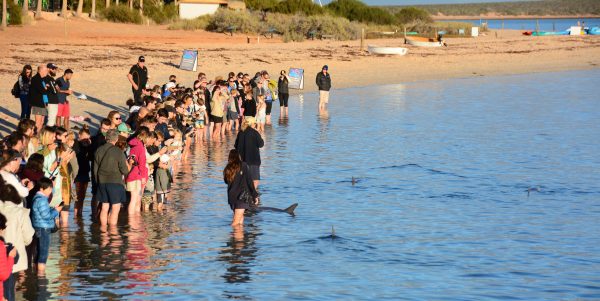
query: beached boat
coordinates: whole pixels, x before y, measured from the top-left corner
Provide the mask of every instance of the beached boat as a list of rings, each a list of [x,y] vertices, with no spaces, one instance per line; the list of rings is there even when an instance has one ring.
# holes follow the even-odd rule
[[[600,27],[592,27],[586,30],[587,34],[592,35],[600,35]]]
[[[557,32],[547,31],[528,31],[523,33],[523,35],[532,36],[553,36],[566,35],[570,35],[570,30],[566,30],[564,31]]]
[[[406,37],[405,39],[405,43],[411,45],[421,47],[439,47],[444,46],[446,45],[442,42],[434,39],[422,37],[409,37],[411,38]]]
[[[383,47],[372,45],[368,45],[368,49],[369,53],[373,54],[382,55],[398,55],[402,56],[407,54],[408,53],[408,49],[407,48],[399,47]]]

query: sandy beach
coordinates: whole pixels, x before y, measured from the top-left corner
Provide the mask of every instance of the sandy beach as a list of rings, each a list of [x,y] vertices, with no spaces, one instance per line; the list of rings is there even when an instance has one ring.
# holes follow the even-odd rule
[[[282,69],[296,67],[305,69],[305,92],[315,91],[314,76],[325,63],[330,66],[334,89],[425,80],[542,72],[591,69],[600,67],[600,36],[525,37],[518,31],[507,30],[488,32],[477,38],[465,38],[447,39],[449,47],[434,49],[409,47],[409,54],[403,57],[377,57],[360,50],[360,41],[309,41],[298,43],[283,43],[280,39],[252,36],[241,34],[230,35],[200,31],[171,31],[165,26],[148,26],[119,24],[72,19],[65,21],[39,21],[30,26],[12,27],[0,34],[0,78],[4,84],[0,89],[2,104],[0,111],[0,133],[12,131],[20,110],[19,101],[10,95],[10,89],[23,65],[53,62],[62,69],[71,68],[76,72],[71,84],[74,92],[87,94],[89,101],[72,100],[72,115],[90,116],[94,123],[112,109],[123,108],[125,101],[131,94],[126,74],[139,55],[145,55],[151,83],[164,84],[171,73],[177,75],[179,82],[189,86],[200,72],[206,72],[210,78],[232,71],[254,72],[265,69],[275,75]],[[178,70],[182,49],[200,49],[198,72]],[[367,44],[383,46],[402,46],[403,39],[365,40],[365,50]]]

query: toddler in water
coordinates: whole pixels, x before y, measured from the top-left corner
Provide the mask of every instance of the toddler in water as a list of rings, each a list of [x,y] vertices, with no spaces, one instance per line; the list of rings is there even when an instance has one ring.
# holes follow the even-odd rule
[[[265,99],[264,95],[258,95],[257,100],[258,100],[257,109],[256,119],[257,125],[257,130],[260,131],[264,131],[264,127],[266,120],[266,106]]]
[[[160,212],[162,210],[164,205],[167,201],[168,193],[170,192],[171,178],[168,171],[169,167],[170,156],[165,154],[161,156],[155,178],[155,185],[157,196],[157,208]]]
[[[193,103],[193,110],[196,120],[194,126],[196,129],[196,141],[203,141],[205,138],[205,131],[206,133],[205,126],[206,120],[208,120],[208,115],[206,111],[205,101],[200,97],[194,105]]]
[[[171,151],[170,156],[174,158],[176,160],[181,160],[182,149],[183,145],[183,135],[181,131],[177,130],[173,130],[173,141],[170,147]]]

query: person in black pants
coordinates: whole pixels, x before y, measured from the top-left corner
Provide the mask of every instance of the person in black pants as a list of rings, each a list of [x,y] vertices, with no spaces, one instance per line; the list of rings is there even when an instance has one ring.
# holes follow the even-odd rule
[[[232,149],[229,153],[228,162],[223,172],[224,178],[224,182],[228,185],[227,189],[228,195],[228,202],[234,214],[231,226],[236,227],[243,226],[244,216],[245,210],[250,208],[250,204],[247,199],[240,199],[240,196],[245,196],[249,198],[257,204],[258,197],[259,195],[250,178],[250,171],[248,165],[242,162],[239,153],[236,149]]]
[[[280,117],[287,117],[288,115],[288,110],[289,88],[289,78],[285,70],[281,70],[280,75],[278,82],[278,92],[280,104]]]
[[[148,78],[148,71],[145,65],[145,57],[141,55],[138,59],[138,63],[132,66],[127,76],[132,87],[132,91],[134,98],[135,103],[141,103],[141,96],[145,90]]]

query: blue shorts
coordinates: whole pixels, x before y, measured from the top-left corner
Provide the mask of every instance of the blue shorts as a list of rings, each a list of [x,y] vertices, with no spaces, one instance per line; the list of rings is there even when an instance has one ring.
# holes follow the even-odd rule
[[[48,228],[35,228],[35,235],[37,239],[38,245],[38,250],[37,263],[46,264],[48,258],[50,241],[50,236],[52,229]]]
[[[126,191],[124,185],[115,183],[106,183],[104,184],[98,184],[96,196],[96,201],[102,203],[110,203],[111,205],[118,204],[124,204],[126,201]]]

